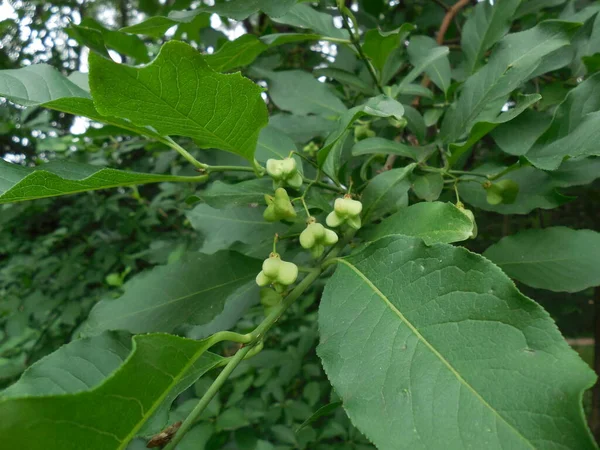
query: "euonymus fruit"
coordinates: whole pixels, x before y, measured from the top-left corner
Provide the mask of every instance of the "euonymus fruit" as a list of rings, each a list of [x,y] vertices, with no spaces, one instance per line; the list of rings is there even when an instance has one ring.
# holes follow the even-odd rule
[[[345,223],[350,227],[356,230],[361,229],[361,221],[360,214],[362,211],[362,204],[360,201],[351,199],[347,194],[345,197],[336,199],[334,205],[334,210],[326,217],[326,224],[331,227],[337,227]]]
[[[316,222],[315,217],[309,217],[308,224],[304,231],[300,235],[300,243],[302,247],[309,250],[314,258],[317,258],[322,255],[326,246],[334,245],[338,240],[338,235],[332,230],[327,229],[321,224]]]
[[[283,261],[278,253],[272,252],[262,265],[262,269],[256,277],[256,283],[262,287],[270,285],[273,285],[277,288],[288,286],[292,284],[296,281],[298,274],[298,268],[294,263]]]
[[[519,191],[519,185],[515,182],[509,179],[505,179],[494,183],[490,182],[486,182],[483,186],[486,190],[487,193],[486,198],[487,202],[492,205],[496,205],[501,203],[508,204],[514,203]]]
[[[270,222],[273,222],[286,219],[291,219],[296,217],[296,212],[290,200],[289,196],[284,188],[278,188],[275,192],[274,196],[265,195],[265,200],[267,204],[267,207],[263,215],[264,219]]]
[[[293,158],[286,158],[282,160],[272,159],[267,160],[266,168],[269,175],[273,180],[274,188],[288,186],[297,189],[301,186],[303,182],[302,175],[298,172],[297,163]]]

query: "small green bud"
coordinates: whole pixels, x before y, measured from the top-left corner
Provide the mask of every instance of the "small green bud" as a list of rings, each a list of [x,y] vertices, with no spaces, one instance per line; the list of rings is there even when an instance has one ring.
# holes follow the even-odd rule
[[[368,123],[366,124],[357,125],[354,129],[354,134],[355,142],[358,142],[365,139],[371,137],[373,137],[377,134],[372,130],[371,130],[369,125]]]
[[[303,147],[303,152],[305,152],[309,154],[310,156],[314,156],[318,151],[319,150],[319,146],[313,141],[311,141],[311,142]]]
[[[325,246],[329,246],[338,242],[338,235],[332,230],[326,229],[322,224],[316,223],[315,219],[311,217],[307,226],[300,235],[300,243],[303,248],[310,250],[313,257],[317,258],[322,255],[325,249]]]
[[[344,197],[336,199],[334,206],[334,210],[327,216],[326,221],[327,225],[331,227],[337,227],[344,223],[348,224],[352,228],[357,230],[361,228],[362,225],[360,215],[362,211],[362,204],[360,201],[351,199],[348,195]]]
[[[483,184],[484,189],[487,191],[486,198],[487,202],[492,205],[505,204],[510,204],[514,203],[519,191],[519,185],[511,179],[505,179],[494,183],[488,181]]]
[[[289,196],[284,188],[277,188],[274,196],[265,195],[265,200],[267,204],[267,208],[263,214],[263,216],[266,221],[273,222],[281,220],[296,218],[296,212],[290,200]]]
[[[298,267],[293,263],[281,260],[279,254],[275,253],[271,253],[269,257],[263,262],[262,271],[256,276],[256,283],[262,287],[272,284],[277,287],[284,286],[288,286],[292,284],[296,281],[298,274]]]

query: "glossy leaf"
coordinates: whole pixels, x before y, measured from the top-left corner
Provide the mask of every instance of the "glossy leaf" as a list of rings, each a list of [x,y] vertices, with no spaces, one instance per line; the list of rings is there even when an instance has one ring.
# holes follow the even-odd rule
[[[411,64],[416,68],[423,67],[426,73],[431,79],[435,85],[439,87],[442,92],[446,93],[450,87],[451,77],[451,70],[449,61],[447,55],[448,52],[447,47],[440,47],[435,40],[427,36],[412,36],[407,50]],[[438,54],[435,52],[444,53],[429,63],[430,54]]]
[[[362,218],[365,223],[369,221],[376,220],[384,215],[394,211],[403,206],[407,206],[408,202],[407,192],[410,188],[410,182],[408,178],[416,166],[414,163],[404,167],[386,171],[376,176],[372,179],[364,190],[361,199],[363,206]]]
[[[55,161],[36,167],[27,167],[16,164],[9,163],[0,158],[0,204],[73,194],[89,191],[142,184],[173,181],[180,182],[196,182],[205,181],[205,177],[190,177],[130,172],[66,161]]]
[[[56,354],[41,360],[29,369],[18,384],[18,397],[7,396],[0,399],[0,431],[4,444],[10,448],[78,450],[123,450],[134,437],[142,432],[142,428],[165,403],[170,404],[176,395],[188,387],[204,373],[218,365],[222,358],[207,352],[208,343],[162,334],[134,336],[131,354],[125,359],[125,351],[108,335],[71,343]],[[44,374],[43,382],[36,379],[36,374]],[[166,413],[161,420],[163,427],[166,417]],[[93,414],[83,412],[93,410]]]
[[[118,299],[105,299],[96,304],[90,313],[84,332],[89,335],[99,333],[105,330],[126,330],[136,334],[157,331],[171,332],[183,324],[199,325],[207,323],[221,312],[227,299],[239,289],[254,279],[260,268],[262,261],[231,252],[221,252],[213,255],[206,255],[198,253],[189,253],[177,262],[164,266],[160,266],[134,277],[123,286],[124,294]]]
[[[465,24],[461,36],[461,47],[465,57],[465,70],[468,75],[475,72],[482,60],[486,51],[490,48],[498,41],[509,31],[512,21],[512,17],[522,0],[501,0],[493,3],[481,2],[476,5],[471,15]]]
[[[600,234],[590,230],[575,230],[564,227],[550,227],[552,228],[526,230],[504,238],[484,251],[484,256],[491,260],[501,268],[507,275],[532,287],[560,292],[577,292],[592,287],[600,285],[600,273],[597,269],[600,265]]]
[[[371,229],[366,236],[372,241],[386,236],[397,234],[421,238],[428,246],[437,243],[449,243],[463,241],[470,237],[473,230],[473,225],[469,218],[454,205],[450,203],[434,202],[421,202],[410,206],[389,217]]]
[[[339,260],[335,274],[327,283],[319,309],[320,344],[317,350],[325,369],[351,420],[379,449],[450,448],[521,449],[559,447],[575,449],[594,449],[595,444],[585,422],[581,404],[583,391],[595,384],[595,374],[565,342],[549,315],[537,304],[520,293],[499,268],[483,258],[464,249],[443,244],[427,247],[419,239],[402,236],[391,236],[379,240],[350,256]]]
[[[322,35],[342,39],[348,39],[348,33],[344,30],[339,29],[335,27],[332,16],[317,11],[309,5],[302,3],[298,3],[288,10],[285,15],[271,18],[274,22],[312,30]]]
[[[192,137],[201,148],[216,148],[232,152],[252,161],[260,129],[268,123],[266,107],[260,95],[262,89],[239,74],[224,75],[214,72],[207,64],[204,58],[192,47],[181,42],[171,41],[164,44],[154,62],[142,68],[137,68],[115,63],[94,53],[90,54],[90,85],[96,108],[103,114],[121,117],[141,126],[151,126],[163,135],[176,135]]]
[[[282,233],[287,227],[279,222],[267,222],[263,217],[264,207],[264,194],[259,206],[254,207],[246,206],[233,207],[222,209],[217,209],[205,204],[198,205],[186,215],[196,230],[202,233],[204,240],[201,252],[208,254],[212,254],[220,250],[227,249],[237,242],[248,244],[258,244],[272,240],[275,233]]]
[[[373,29],[366,32],[362,46],[364,52],[371,60],[373,64],[379,71],[383,71],[385,65],[392,51],[401,45],[410,32],[415,29],[414,25],[406,23],[394,30],[387,32],[382,31],[378,29]]]
[[[536,68],[542,58],[553,51],[569,44],[569,38],[580,25],[576,23],[553,21],[545,21],[526,31],[510,34],[503,38],[495,49],[486,65],[465,81],[455,108],[448,111],[442,123],[440,138],[447,142],[453,142],[469,131],[476,122],[478,117],[491,102],[500,101],[508,95],[525,81]]]

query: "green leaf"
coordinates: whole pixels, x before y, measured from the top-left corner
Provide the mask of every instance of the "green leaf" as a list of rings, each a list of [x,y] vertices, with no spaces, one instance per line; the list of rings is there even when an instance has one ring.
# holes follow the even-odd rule
[[[27,167],[16,164],[9,163],[0,158],[0,204],[73,194],[89,191],[142,184],[173,181],[178,182],[194,182],[205,181],[206,177],[190,177],[130,172],[66,161],[55,161],[36,167]]]
[[[327,283],[319,309],[320,344],[317,350],[326,372],[354,425],[381,450],[405,448],[491,449],[507,448],[516,449],[549,448],[595,449],[595,445],[586,425],[581,405],[583,391],[595,383],[595,374],[565,342],[551,318],[540,306],[520,293],[501,270],[485,259],[464,249],[440,243],[429,248],[418,239],[404,236],[391,236],[379,240],[347,258],[339,259],[335,274]]]
[[[366,103],[355,107],[345,112],[343,116],[339,119],[336,129],[328,136],[324,145],[318,152],[317,157],[319,165],[322,166],[326,160],[329,153],[335,144],[345,133],[347,129],[351,127],[354,122],[361,117],[367,115],[375,117],[393,117],[397,119],[402,118],[404,111],[404,107],[397,101],[385,95],[379,95],[379,96],[368,99]]]
[[[63,450],[123,450],[134,437],[142,432],[144,426],[165,404],[169,405],[177,394],[187,388],[204,373],[218,365],[222,358],[207,352],[209,345],[206,341],[196,341],[163,334],[134,336],[132,353],[125,359],[123,343],[106,335],[85,340],[75,341],[59,350],[59,355],[52,355],[39,361],[27,371],[13,393],[23,397],[3,397],[0,401],[0,432],[7,447],[34,450],[58,449]],[[163,426],[166,414],[160,417]],[[39,374],[44,379],[36,379]]]
[[[366,32],[362,46],[363,51],[371,60],[375,68],[382,72],[385,65],[391,52],[401,45],[411,31],[415,30],[415,26],[409,23],[405,23],[400,27],[394,30],[387,32],[382,31],[379,29],[373,29]]]
[[[472,128],[466,142],[458,144],[452,144],[449,146],[451,153],[449,160],[451,165],[455,164],[461,156],[471,148],[474,144],[480,140],[491,131],[492,131],[501,124],[509,122],[513,120],[529,108],[533,104],[539,101],[542,97],[538,94],[531,94],[523,96],[520,102],[511,109],[496,116],[496,111],[490,116],[482,114]]]
[[[419,161],[421,161],[431,153],[425,147],[413,147],[409,145],[391,140],[378,137],[372,137],[361,140],[354,145],[352,149],[352,154],[356,156],[368,154],[391,154],[409,158]]]
[[[164,44],[155,60],[144,68],[137,68],[115,63],[94,53],[90,53],[90,84],[94,102],[100,113],[124,118],[140,126],[151,126],[163,135],[179,135],[193,138],[201,148],[216,148],[232,152],[252,161],[260,129],[267,124],[267,109],[261,97],[261,88],[239,74],[224,75],[214,72],[207,64],[204,58],[192,47],[179,41],[170,41]]]
[[[317,420],[322,417],[329,415],[335,411],[342,405],[342,401],[335,401],[337,402],[332,402],[328,404],[321,407],[307,419],[296,429],[296,433],[300,432],[299,431]]]
[[[537,67],[543,57],[551,52],[569,44],[569,38],[580,25],[576,23],[553,21],[545,21],[530,29],[522,32],[510,34],[503,38],[495,49],[486,65],[467,79],[463,86],[458,100],[454,108],[447,112],[442,123],[440,138],[447,143],[455,141],[470,130],[477,121],[478,117],[491,102],[501,101],[525,81]]]
[[[125,330],[135,333],[142,333],[158,331],[170,332],[183,324],[198,325],[208,323],[222,311],[225,303],[235,292],[254,280],[256,274],[260,271],[261,261],[239,254],[225,251],[210,255],[195,253],[189,253],[176,262],[165,266],[158,266],[133,278],[123,286],[124,294],[118,299],[105,299],[96,304],[90,313],[84,332],[89,335],[99,333],[105,330]],[[257,291],[249,291],[246,295],[255,295]]]
[[[261,164],[266,164],[267,160],[271,158],[278,159],[283,159],[288,157],[292,151],[297,151],[297,148],[293,140],[284,132],[270,125],[261,130],[259,137],[255,157]],[[303,174],[303,166],[302,159],[298,155],[294,155],[299,172]]]
[[[260,204],[264,203],[264,197],[266,194],[271,195],[273,192],[273,184],[271,179],[264,177],[241,182],[234,184],[226,183],[218,180],[210,184],[208,188],[199,195],[200,199],[212,207],[217,208],[223,208],[229,206],[247,206],[253,203]]]
[[[105,117],[97,111],[87,90],[81,87],[78,79],[80,74],[76,72],[68,78],[64,76],[51,66],[44,64],[37,64],[18,69],[4,70],[0,71],[0,95],[18,104],[25,106],[40,106],[67,113],[90,118],[96,121],[113,125],[151,137],[159,137],[155,132],[147,128],[138,127],[124,120],[111,117]]]
[[[310,29],[324,36],[329,36],[340,39],[349,39],[347,31],[336,28],[333,22],[333,18],[328,14],[317,11],[307,4],[303,3],[298,3],[288,10],[286,14],[278,17],[273,17],[272,20],[277,23],[284,24],[300,28]]]
[[[341,115],[348,110],[343,102],[330,90],[326,84],[320,82],[307,72],[296,70],[274,72],[257,68],[252,69],[259,75],[268,79],[268,93],[274,104],[282,110],[299,115],[315,114],[325,116],[336,117]]]
[[[509,31],[512,21],[512,17],[522,0],[500,0],[492,4],[488,2],[481,2],[476,5],[467,21],[465,23],[461,36],[461,48],[465,56],[465,69],[468,74],[475,73],[484,57],[486,51],[490,48],[498,41]]]
[[[473,225],[469,218],[451,203],[433,202],[422,202],[410,206],[387,218],[370,230],[367,234],[367,239],[374,240],[391,235],[399,234],[421,238],[428,246],[437,243],[449,243],[463,241],[472,236]]]
[[[328,119],[318,116],[306,116],[287,114],[275,114],[270,117],[269,126],[273,127],[286,134],[296,142],[303,144],[311,140],[316,137],[325,137],[337,127],[337,121]]]
[[[417,165],[413,163],[405,167],[386,171],[374,177],[369,183],[362,193],[361,200],[363,204],[363,211],[362,216],[365,223],[375,220],[408,204],[408,200],[407,193],[410,188],[410,182],[408,177]]]
[[[531,287],[560,292],[577,292],[592,287],[600,285],[600,273],[597,269],[600,265],[600,233],[589,230],[575,230],[564,227],[550,227],[552,228],[526,230],[504,238],[487,249],[483,255],[495,263],[509,276]]]
[[[447,47],[440,47],[433,38],[426,36],[412,36],[407,50],[411,64],[416,68],[422,67],[435,85],[439,87],[445,94],[448,90],[451,82],[451,70],[449,61],[447,55],[449,51]],[[440,56],[430,61],[431,54],[437,55],[439,52]],[[407,86],[403,79],[402,86]]]
[[[490,133],[492,137],[500,149],[506,153],[517,156],[525,155],[535,142],[548,128],[552,120],[551,116],[528,109],[516,118],[508,122],[501,124]]]
[[[205,56],[205,60],[211,68],[218,72],[226,72],[241,66],[246,66],[252,63],[256,57],[270,47],[252,34],[245,34],[233,41],[228,41],[220,47],[216,53]]]
[[[436,47],[431,48],[425,55],[418,55],[414,52],[414,67],[402,80],[398,85],[392,86],[391,91],[392,97],[396,97],[401,92],[420,75],[435,63],[448,55],[449,51],[448,47]],[[445,80],[446,72],[445,73],[446,64],[442,63],[440,67],[432,70],[438,81]],[[426,41],[417,41],[423,43]]]
[[[264,206],[264,195],[259,207],[240,206],[221,209],[216,209],[204,204],[197,205],[193,210],[188,212],[187,216],[194,228],[204,236],[203,246],[200,251],[207,254],[211,254],[221,250],[230,248],[234,243],[239,242],[247,244],[260,244],[267,241],[271,241],[276,232],[282,234],[287,228],[284,224],[277,222],[268,222],[263,218]]]
[[[442,193],[444,182],[443,176],[439,173],[430,173],[416,177],[413,182],[412,188],[415,194],[418,197],[429,202],[437,200]]]
[[[313,71],[313,72],[317,77],[321,76],[325,76],[346,85],[354,88],[358,91],[367,95],[374,95],[374,88],[371,86],[361,78],[354,74],[345,70],[336,68],[327,67],[325,68],[320,68]]]
[[[153,16],[137,24],[125,27],[120,29],[121,32],[151,36],[151,37],[158,38],[162,37],[168,29],[181,22],[168,17],[160,16]]]
[[[529,1],[522,2],[516,12],[514,18],[515,20],[520,18],[528,14],[531,14],[539,11],[545,8],[550,8],[558,6],[563,4],[568,0],[527,0]]]
[[[600,158],[590,158],[577,161],[565,161],[558,170],[553,172],[547,172],[530,167],[523,167],[510,173],[498,179],[511,179],[519,185],[519,192],[515,202],[511,204],[489,205],[486,200],[486,191],[480,184],[473,182],[459,183],[459,192],[462,200],[472,205],[488,211],[492,211],[504,214],[527,214],[536,208],[545,209],[553,209],[571,200],[573,197],[567,197],[559,192],[558,188],[588,184],[600,176]],[[494,175],[500,172],[507,167],[488,163],[477,168],[472,172]],[[472,177],[478,181],[482,181],[482,177]]]

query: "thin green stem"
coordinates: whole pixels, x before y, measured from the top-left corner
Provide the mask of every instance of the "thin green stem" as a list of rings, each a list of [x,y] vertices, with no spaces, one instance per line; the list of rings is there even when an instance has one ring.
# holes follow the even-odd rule
[[[522,167],[523,167],[523,163],[522,165],[520,161],[517,161],[517,162],[506,168],[500,172],[494,175],[489,175],[487,176],[488,180],[495,180],[509,173]],[[527,164],[525,165],[529,165],[531,164]]]
[[[346,192],[343,188],[335,186],[333,186],[323,182],[312,180],[303,176],[303,180],[305,183],[312,184],[331,191],[340,193],[344,193]]]
[[[207,166],[202,169],[207,173],[231,171],[244,172],[255,172],[255,168],[246,166]]]
[[[372,64],[364,52],[360,43],[360,39],[358,35],[354,33],[348,23],[348,17],[346,13],[345,8],[341,8],[340,12],[342,16],[342,22],[343,26],[349,33],[351,42],[368,69],[368,71],[378,89],[380,93],[385,94],[384,90]],[[353,22],[356,28],[356,22],[354,19]],[[356,31],[358,34],[358,27]]]
[[[186,150],[178,144],[171,138],[167,136],[161,141],[175,150],[181,155],[189,162],[196,167],[200,169],[206,169],[208,166],[202,163],[197,160]]]

